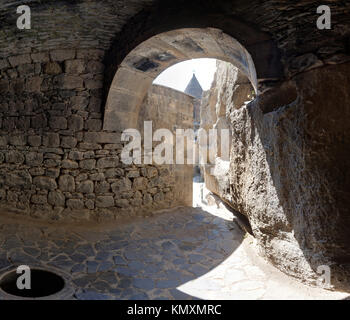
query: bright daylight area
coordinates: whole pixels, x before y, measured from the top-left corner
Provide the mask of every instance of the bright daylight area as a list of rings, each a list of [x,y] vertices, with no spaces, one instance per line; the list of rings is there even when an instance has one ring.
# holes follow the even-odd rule
[[[204,91],[210,90],[217,67],[217,60],[210,58],[201,58],[199,59],[191,59],[176,64],[166,69],[154,80],[153,84],[165,86],[185,93],[195,97],[200,100],[197,104],[194,101],[194,127],[195,133],[197,133],[200,120],[200,112],[199,112],[202,97],[201,96]],[[204,196],[209,192],[205,187],[203,176],[199,167],[195,165],[193,173],[193,207],[201,207],[205,202]],[[196,110],[198,114],[196,116]]]
[[[190,81],[194,73],[195,74],[201,86],[204,91],[209,90],[216,70],[216,59],[204,58],[199,59],[193,59],[178,63],[168,68],[164,71],[155,79],[153,83],[156,84],[166,86],[180,91],[184,91],[187,85]]]

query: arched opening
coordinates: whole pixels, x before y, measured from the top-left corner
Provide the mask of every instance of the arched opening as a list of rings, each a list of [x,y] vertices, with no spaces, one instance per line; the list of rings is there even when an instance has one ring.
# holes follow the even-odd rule
[[[199,28],[189,28],[176,30],[159,34],[143,42],[130,52],[125,58],[118,68],[109,89],[105,109],[104,123],[103,126],[104,130],[121,132],[125,129],[135,127],[141,103],[153,81],[162,71],[175,64],[185,60],[197,58],[213,58],[229,62],[238,67],[243,74],[250,80],[256,93],[257,91],[257,77],[255,67],[252,58],[246,49],[236,40],[224,33],[220,30],[212,28],[201,29]]]
[[[150,202],[160,199],[168,200],[168,207],[179,205],[191,206],[193,202],[193,187],[192,183],[193,167],[204,177],[209,188],[214,193],[222,197],[229,190],[228,179],[230,140],[230,126],[228,118],[231,111],[226,109],[225,105],[215,106],[213,101],[204,101],[219,99],[214,95],[225,87],[229,92],[227,99],[236,100],[233,108],[240,108],[247,100],[251,100],[257,94],[258,88],[256,70],[250,54],[240,43],[220,30],[211,28],[202,29],[198,28],[186,28],[159,34],[141,43],[125,57],[115,75],[108,93],[104,118],[104,130],[125,134],[124,130],[139,130],[143,139],[137,152],[146,158],[146,134],[151,135],[150,139],[154,139],[153,133],[164,129],[168,130],[177,137],[178,130],[184,130],[193,129],[194,149],[193,163],[186,162],[178,163],[178,144],[172,139],[172,147],[174,152],[172,160],[167,166],[158,166],[152,157],[150,162],[143,162],[145,169],[161,172],[168,171],[172,181],[166,180],[165,188],[160,190],[158,185],[149,177],[142,182],[142,198],[147,197]],[[221,89],[211,87],[209,91],[216,91],[212,95],[206,91],[203,98],[201,93],[196,97],[196,93],[186,92],[188,98],[168,88],[161,88],[151,84],[170,67],[179,65],[185,61],[202,58],[221,60],[222,72],[227,73],[226,84],[220,83]],[[227,146],[222,147],[223,141],[222,134],[226,130]],[[211,141],[210,130],[217,135],[216,141]],[[140,178],[131,176],[133,184]],[[152,152],[158,147],[151,143]],[[146,193],[147,189],[152,189],[151,196]],[[185,159],[192,152],[187,149]],[[149,123],[150,129],[147,133],[145,128]],[[211,119],[205,119],[207,114],[211,114]],[[206,136],[201,142],[202,132]],[[141,207],[145,202],[139,201]],[[204,116],[201,123],[201,112]],[[190,139],[187,135],[187,146]],[[212,150],[213,157],[209,157]],[[146,168],[151,164],[153,168]],[[221,155],[226,151],[226,156]]]

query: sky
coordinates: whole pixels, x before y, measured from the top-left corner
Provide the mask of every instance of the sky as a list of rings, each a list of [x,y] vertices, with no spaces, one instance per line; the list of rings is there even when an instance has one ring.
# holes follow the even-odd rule
[[[191,79],[194,72],[203,90],[209,90],[216,70],[216,59],[203,58],[201,59],[197,59],[187,60],[174,65],[170,67],[165,70],[155,79],[153,83],[169,87],[180,91],[184,91],[187,85]]]

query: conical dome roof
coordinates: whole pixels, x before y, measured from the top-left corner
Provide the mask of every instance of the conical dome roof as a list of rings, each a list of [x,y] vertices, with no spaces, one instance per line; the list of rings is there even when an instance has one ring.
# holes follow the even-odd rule
[[[192,96],[198,99],[201,99],[203,91],[203,90],[196,77],[194,73],[193,76],[189,83],[188,84],[184,92],[187,94]]]

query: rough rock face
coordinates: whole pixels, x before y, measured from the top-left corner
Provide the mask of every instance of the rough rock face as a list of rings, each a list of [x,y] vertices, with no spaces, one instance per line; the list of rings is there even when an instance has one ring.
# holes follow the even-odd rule
[[[292,98],[289,104],[276,104],[276,97],[272,94],[260,97],[252,102],[237,109],[230,103],[225,102],[232,133],[232,146],[230,160],[228,189],[213,189],[236,210],[248,217],[254,234],[258,240],[262,254],[281,270],[306,282],[314,283],[319,276],[316,269],[322,265],[330,265],[333,286],[347,288],[349,275],[349,253],[347,249],[350,241],[348,230],[350,226],[349,215],[349,168],[350,160],[349,139],[350,125],[347,117],[350,111],[350,97],[348,89],[350,85],[350,63],[315,69],[298,75],[289,83],[284,85],[285,89],[283,96]],[[217,182],[225,181],[217,177]]]
[[[212,85],[211,90],[205,93],[202,100],[201,109],[201,122],[200,126],[208,132],[211,129],[218,129],[217,155],[214,163],[206,164],[202,168],[207,188],[224,199],[229,197],[229,159],[223,158],[220,150],[221,140],[220,133],[222,128],[230,130],[230,135],[232,135],[229,117],[232,110],[238,109],[247,101],[251,100],[254,95],[254,91],[248,79],[235,67],[231,64],[217,60],[217,70]]]

